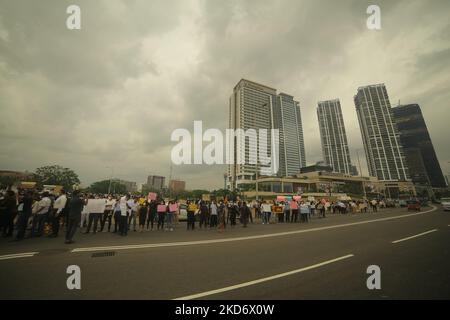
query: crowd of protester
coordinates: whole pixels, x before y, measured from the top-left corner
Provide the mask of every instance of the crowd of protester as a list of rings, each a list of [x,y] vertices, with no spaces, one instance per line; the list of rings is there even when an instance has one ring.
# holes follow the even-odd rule
[[[150,200],[143,196],[83,194],[76,190],[69,195],[62,189],[58,195],[45,191],[40,193],[30,190],[17,193],[10,189],[0,193],[0,230],[3,237],[12,237],[14,241],[41,236],[58,237],[61,227],[65,228],[65,243],[73,243],[74,236],[79,227],[86,234],[106,231],[123,236],[127,235],[129,231],[140,232],[158,230],[173,231],[180,214],[180,207],[177,200],[165,201],[161,199]],[[233,227],[237,225],[237,220],[245,228],[251,223],[307,223],[313,217],[325,218],[327,214],[338,214],[375,212],[380,208],[386,207],[385,202],[376,200],[366,201],[329,201],[325,199],[311,201],[298,199],[284,201],[217,201],[187,200],[184,206],[187,216],[186,230],[203,229],[216,229],[220,232],[224,231],[227,225]],[[103,205],[101,212],[89,212],[89,199],[99,200]]]

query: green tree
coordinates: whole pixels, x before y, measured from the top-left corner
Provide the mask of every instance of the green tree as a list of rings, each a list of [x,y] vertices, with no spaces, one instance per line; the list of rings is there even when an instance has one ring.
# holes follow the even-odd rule
[[[106,194],[107,194],[109,190],[111,193],[122,194],[126,193],[127,191],[126,186],[115,180],[112,180],[110,186],[110,180],[101,180],[103,181],[99,181],[92,183],[89,187],[89,192],[95,193]]]
[[[1,176],[0,179],[0,188],[2,189],[4,188],[8,188],[18,182],[21,181],[21,178],[16,176]]]
[[[198,190],[192,190],[191,194],[192,198],[199,199],[201,199],[203,194],[208,194],[211,192],[207,190],[196,189]]]
[[[33,180],[37,183],[38,187],[42,187],[44,185],[61,185],[67,190],[72,190],[73,186],[79,184],[80,182],[78,175],[72,170],[68,168],[65,168],[59,165],[53,165],[51,166],[44,166],[36,169],[32,176],[32,180]]]

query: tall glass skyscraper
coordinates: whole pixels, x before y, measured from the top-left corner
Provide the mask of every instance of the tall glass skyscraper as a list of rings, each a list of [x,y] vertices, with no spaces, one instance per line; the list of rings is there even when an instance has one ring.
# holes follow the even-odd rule
[[[395,122],[386,88],[384,84],[377,84],[358,88],[357,94],[355,95],[354,100],[365,151],[370,176],[376,176],[380,181],[404,181],[409,180],[409,175],[398,131]]]
[[[432,186],[438,188],[446,188],[446,183],[431,140],[428,130],[419,105],[417,104],[409,104],[407,105],[401,105],[393,108],[393,113],[400,135],[400,140],[404,149],[407,164],[410,170],[411,179],[415,184]]]
[[[293,96],[281,92],[277,97],[275,108],[273,110],[274,122],[275,128],[278,128],[280,133],[280,156],[279,158],[280,166],[279,176],[291,176],[300,173],[300,168],[306,166],[306,162],[302,124],[299,102],[294,100]]]
[[[269,131],[273,129],[279,129],[279,154],[278,161],[279,165],[278,176],[294,175],[300,173],[300,168],[306,166],[306,162],[300,108],[299,103],[290,95],[282,93],[278,94],[276,89],[249,80],[241,79],[234,88],[233,93],[229,100],[229,121],[228,128],[236,130],[241,129],[245,130],[252,129],[266,129]],[[246,163],[242,164],[235,163],[228,166],[228,183],[231,188],[235,188],[239,181],[244,180],[256,179],[256,172],[261,170],[259,164],[249,164],[250,146],[246,143],[240,146],[235,141],[232,152],[236,161],[237,154],[243,152],[245,155]],[[267,143],[269,150],[272,146],[270,136]]]
[[[321,140],[324,163],[333,168],[333,172],[338,172],[346,174],[354,174],[354,168],[351,163],[346,133],[339,99],[331,100],[318,102],[317,114],[318,118]]]

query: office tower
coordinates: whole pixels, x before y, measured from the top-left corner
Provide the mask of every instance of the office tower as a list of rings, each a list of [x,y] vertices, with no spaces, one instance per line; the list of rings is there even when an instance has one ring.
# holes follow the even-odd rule
[[[276,174],[279,176],[294,175],[300,172],[300,168],[306,164],[301,117],[299,104],[292,96],[282,93],[278,95],[276,89],[244,79],[241,79],[235,87],[229,101],[229,128],[234,130],[239,129],[247,130],[252,129],[264,129],[268,130],[267,146],[269,151],[267,156],[271,156],[271,142],[270,129],[279,129],[279,137],[278,141],[279,149],[278,159],[279,169]],[[235,160],[237,159],[237,154],[244,151],[246,160],[244,164],[229,164],[228,169],[228,183],[233,190],[240,180],[254,180],[261,169],[260,164],[251,164],[249,157],[252,150],[258,153],[257,146],[250,146],[246,142],[238,151],[238,145],[235,141],[232,152]]]
[[[153,175],[149,175],[147,179],[147,187],[153,190],[161,190],[164,188],[165,184],[165,177],[161,176]]]
[[[340,102],[338,98],[334,100],[322,101],[318,103],[317,113],[319,125],[322,147],[323,158],[326,164],[333,168],[333,171],[350,175],[354,174],[356,168],[351,164],[350,155]]]
[[[417,104],[409,104],[395,107],[392,109],[394,117],[400,136],[400,140],[404,150],[406,160],[410,173],[411,179],[415,184],[426,185],[438,188],[446,188],[446,183],[443,174],[434,149],[428,130],[419,105]]]
[[[306,165],[301,115],[299,102],[294,100],[293,96],[283,93],[281,93],[277,96],[275,108],[273,108],[274,126],[279,129],[280,145],[280,153],[279,157],[280,169],[279,176],[292,176],[300,173],[300,169]]]
[[[357,94],[355,95],[354,100],[365,151],[370,176],[376,176],[380,181],[404,181],[409,180],[409,176],[408,171],[399,137],[398,131],[394,120],[388,95],[384,84],[378,84],[358,88]]]

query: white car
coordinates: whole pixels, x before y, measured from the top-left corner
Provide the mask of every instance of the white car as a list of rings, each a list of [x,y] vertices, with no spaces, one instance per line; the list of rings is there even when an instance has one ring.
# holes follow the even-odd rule
[[[441,204],[444,210],[446,211],[450,210],[450,198],[441,198]]]
[[[179,213],[178,220],[181,221],[186,221],[187,219],[187,205],[185,204],[180,204],[179,207]]]

